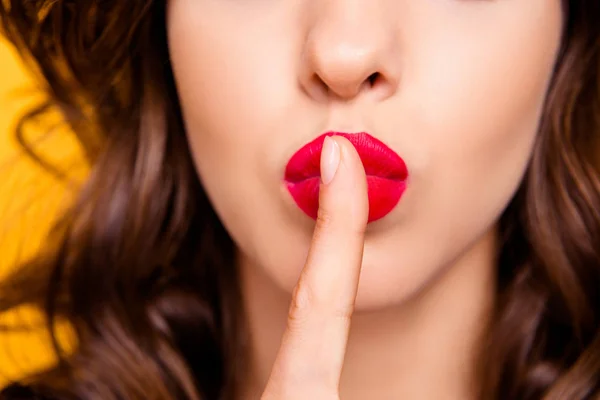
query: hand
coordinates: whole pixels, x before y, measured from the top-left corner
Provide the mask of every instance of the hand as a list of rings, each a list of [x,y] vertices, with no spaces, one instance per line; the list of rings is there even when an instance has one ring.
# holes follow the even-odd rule
[[[366,176],[360,159],[353,145],[345,138],[334,136],[325,139],[321,159],[321,185],[319,202],[320,208],[309,254],[293,294],[286,330],[268,382],[262,400],[339,400],[339,384],[361,268],[364,243],[364,237],[368,216],[368,202]]]

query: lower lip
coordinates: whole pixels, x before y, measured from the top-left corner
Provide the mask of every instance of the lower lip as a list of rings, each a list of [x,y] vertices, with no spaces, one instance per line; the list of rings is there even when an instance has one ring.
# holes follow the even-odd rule
[[[375,176],[367,176],[369,207],[369,211],[368,222],[372,222],[382,218],[388,214],[395,208],[406,188],[406,182],[387,179]],[[316,220],[319,203],[319,198],[320,178],[316,177],[299,182],[286,182],[287,188],[297,205],[305,214]]]
[[[367,175],[367,179],[369,208],[368,222],[373,222],[384,217],[392,211],[399,202],[407,186],[405,179],[392,179],[388,177],[373,175]],[[305,214],[314,219],[318,218],[317,217],[319,202],[320,176],[316,176],[298,181],[286,181],[285,183],[288,190],[296,204]],[[346,134],[340,134],[344,136],[349,136]]]

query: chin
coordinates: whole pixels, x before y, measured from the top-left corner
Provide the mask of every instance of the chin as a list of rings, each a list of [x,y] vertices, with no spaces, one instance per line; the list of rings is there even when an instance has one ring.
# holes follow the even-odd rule
[[[411,269],[404,267],[401,261],[394,262],[387,260],[383,260],[379,257],[371,257],[366,248],[363,263],[357,296],[355,304],[355,312],[360,313],[381,310],[401,306],[417,295],[424,288],[431,279],[430,275],[435,275],[432,273],[426,273],[427,268],[420,268],[420,271],[411,271]]]

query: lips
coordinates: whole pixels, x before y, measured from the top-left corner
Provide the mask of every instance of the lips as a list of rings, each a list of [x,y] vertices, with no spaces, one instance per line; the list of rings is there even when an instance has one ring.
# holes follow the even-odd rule
[[[382,142],[366,133],[360,133],[352,134],[336,132],[329,132],[320,136],[297,151],[291,158],[286,167],[284,179],[288,190],[299,208],[311,218],[316,219],[318,210],[320,179],[320,159],[323,143],[326,136],[342,136],[348,139],[355,147],[364,167],[367,177],[369,208],[368,222],[372,222],[382,218],[394,209],[405,190],[408,173],[406,165],[402,159],[392,150]]]

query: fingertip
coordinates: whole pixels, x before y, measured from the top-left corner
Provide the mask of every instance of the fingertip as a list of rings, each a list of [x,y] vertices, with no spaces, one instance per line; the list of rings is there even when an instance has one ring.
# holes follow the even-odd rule
[[[338,193],[332,197],[335,197],[346,206],[341,208],[351,207],[347,211],[351,214],[358,223],[366,225],[368,218],[369,208],[367,179],[364,167],[360,156],[355,147],[347,138],[340,136],[332,136],[332,138],[338,145],[340,149],[340,162],[336,176],[335,188],[332,189]]]
[[[341,161],[345,163],[348,166],[355,168],[360,172],[364,173],[364,167],[361,160],[359,155],[354,145],[346,138],[342,136],[332,136],[331,138],[337,143],[340,148],[341,157]]]

